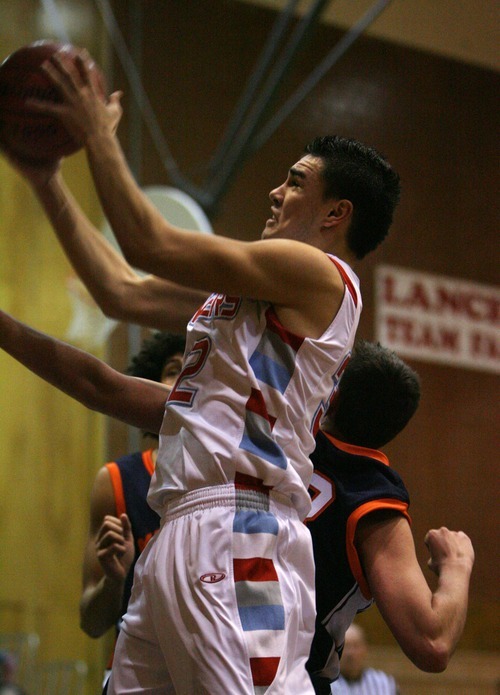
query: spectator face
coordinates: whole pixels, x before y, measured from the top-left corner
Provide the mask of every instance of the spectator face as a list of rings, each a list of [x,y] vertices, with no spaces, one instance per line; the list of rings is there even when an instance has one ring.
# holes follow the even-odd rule
[[[345,637],[345,642],[340,663],[341,674],[348,680],[359,680],[365,667],[367,652],[367,644],[362,631],[356,626],[351,626],[347,631]]]

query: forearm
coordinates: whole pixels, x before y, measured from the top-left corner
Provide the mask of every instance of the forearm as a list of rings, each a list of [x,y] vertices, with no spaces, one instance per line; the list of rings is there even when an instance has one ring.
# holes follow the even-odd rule
[[[439,575],[436,591],[431,591],[417,560],[413,539],[409,525],[403,517],[377,515],[373,514],[362,519],[356,532],[356,543],[368,584],[381,614],[405,653],[419,669],[430,672],[439,672],[445,669],[463,631],[467,610],[467,601],[470,577],[474,559],[474,553],[469,539],[463,534],[443,528],[429,532],[431,546],[435,553],[432,569]],[[439,548],[438,543],[442,544],[444,551]]]
[[[124,582],[114,581],[104,575],[97,585],[88,588],[83,592],[80,603],[80,627],[89,637],[97,638],[101,636],[110,628],[115,625],[121,616]]]
[[[66,186],[58,172],[48,181],[33,187],[71,264],[97,304],[106,316],[119,320],[162,330],[184,333],[188,321],[206,297],[204,293],[177,285],[166,280],[152,276],[143,277],[137,273],[98,230],[91,224]]]
[[[34,329],[16,320],[4,312],[0,311],[0,348],[41,378],[75,399],[90,409],[121,420],[127,424],[154,432],[158,432],[161,425],[167,390],[163,384],[127,376],[122,374],[92,355]]]
[[[392,596],[376,597],[376,602],[382,616],[388,624],[404,652],[419,669],[429,672],[441,672],[446,668],[455,650],[464,628],[467,611],[470,571],[457,567],[450,570],[450,574],[439,581],[436,591],[432,593],[423,576],[411,585],[403,586],[395,579],[397,590]]]
[[[106,315],[117,318],[118,307],[125,304],[126,300],[130,298],[128,290],[138,277],[133,270],[100,232],[90,223],[64,182],[59,171],[45,183],[34,186],[35,193],[40,201],[62,247],[76,272],[98,305]]]
[[[468,605],[468,596],[470,579],[472,567],[466,560],[445,564],[441,569],[437,588],[432,595],[430,609],[435,622],[433,640],[441,646],[441,650],[449,659],[453,653],[462,635],[466,620]]]
[[[91,408],[97,404],[97,388],[99,380],[98,375],[100,368],[100,360],[76,348],[29,327],[0,310],[0,347],[15,359],[43,379]]]
[[[381,613],[391,629],[403,650],[417,667],[428,672],[441,672],[446,668],[455,650],[464,628],[467,612],[470,569],[455,566],[442,574],[435,592],[419,590],[418,585],[414,587],[413,602],[406,606],[400,606],[396,613],[386,604],[382,605],[377,601]]]
[[[115,371],[95,357],[77,348],[34,329],[19,321],[0,310],[0,348],[41,378],[77,400],[88,408],[112,415],[105,404],[112,401],[107,384],[109,375]]]
[[[91,134],[86,143],[87,154],[90,168],[103,209],[127,260],[135,266],[155,274],[158,268],[154,254],[159,247],[158,225],[162,226],[163,219],[138,186],[132,175],[116,135],[98,132]]]
[[[474,561],[474,551],[469,538],[462,532],[456,532],[443,527],[429,531],[425,540],[430,552],[429,566],[438,576],[437,588],[431,592],[422,574],[414,585],[416,597],[420,593],[420,602],[414,605],[415,610],[411,616],[414,621],[414,661],[421,669],[433,671],[441,671],[445,669],[455,650],[464,628],[467,614],[470,578]],[[412,608],[411,600],[407,607]],[[418,644],[419,637],[423,644]],[[407,594],[411,590],[408,585]]]

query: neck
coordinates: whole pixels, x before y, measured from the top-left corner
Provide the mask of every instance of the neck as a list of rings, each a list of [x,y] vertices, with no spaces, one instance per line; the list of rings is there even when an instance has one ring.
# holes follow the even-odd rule
[[[330,245],[328,252],[336,256],[349,265],[350,267],[354,267],[358,260],[353,252],[350,250],[345,241],[345,238],[341,235],[335,235],[333,241]]]

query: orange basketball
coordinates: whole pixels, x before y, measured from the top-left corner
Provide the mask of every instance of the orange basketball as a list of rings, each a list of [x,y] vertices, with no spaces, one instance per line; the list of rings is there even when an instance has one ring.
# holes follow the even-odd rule
[[[57,51],[62,51],[75,58],[77,49],[70,44],[63,44],[51,41],[38,41],[20,48],[7,57],[0,66],[0,147],[17,158],[33,164],[41,164],[48,163],[73,153],[80,149],[80,145],[73,139],[58,119],[34,111],[26,106],[26,100],[31,99],[58,103],[62,101],[57,89],[43,71],[40,66]],[[104,77],[95,62],[92,69],[97,72],[97,83],[104,99],[106,91]]]

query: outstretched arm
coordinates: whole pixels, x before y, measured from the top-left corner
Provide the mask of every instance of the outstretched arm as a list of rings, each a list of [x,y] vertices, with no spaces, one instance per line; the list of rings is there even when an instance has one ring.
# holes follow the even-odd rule
[[[206,298],[206,294],[152,275],[142,276],[137,273],[88,219],[67,187],[61,175],[59,163],[43,168],[28,166],[15,161],[11,157],[11,162],[26,179],[36,194],[70,262],[97,304],[108,317],[157,329],[183,333],[189,320]]]
[[[0,310],[0,348],[43,379],[91,409],[116,418],[130,425],[155,433],[159,432],[163,418],[165,401],[170,391],[162,384],[125,375],[115,370],[94,356],[27,326]]]
[[[122,611],[122,604],[125,581],[134,559],[134,544],[129,519],[125,513],[118,519],[113,489],[108,469],[103,466],[98,472],[91,492],[89,533],[83,561],[83,586],[80,604],[80,625],[83,631],[91,637],[100,637],[120,619]]]
[[[127,260],[133,266],[175,283],[203,291],[250,297],[268,301],[287,313],[287,328],[304,335],[318,337],[330,323],[341,302],[344,286],[339,273],[323,252],[311,245],[284,239],[272,239],[248,243],[214,235],[192,234],[169,224],[147,198],[137,185],[129,169],[115,132],[116,114],[120,112],[119,93],[112,94],[107,104],[102,101],[93,82],[88,58],[83,53],[74,63],[62,54],[55,54],[45,68],[62,95],[63,104],[32,104],[41,111],[57,116],[76,139],[85,145],[91,170],[104,211]],[[292,188],[300,201],[301,187],[297,182]]]
[[[429,567],[439,576],[436,591],[431,591],[417,560],[413,538],[408,522],[403,517],[390,512],[375,512],[364,517],[359,523],[356,533],[356,545],[369,586],[381,614],[403,650],[416,666],[425,671],[439,672],[445,669],[463,632],[467,613],[469,584],[474,558],[474,552],[470,539],[462,532],[454,532],[444,528],[429,531],[425,540],[430,552]]]

